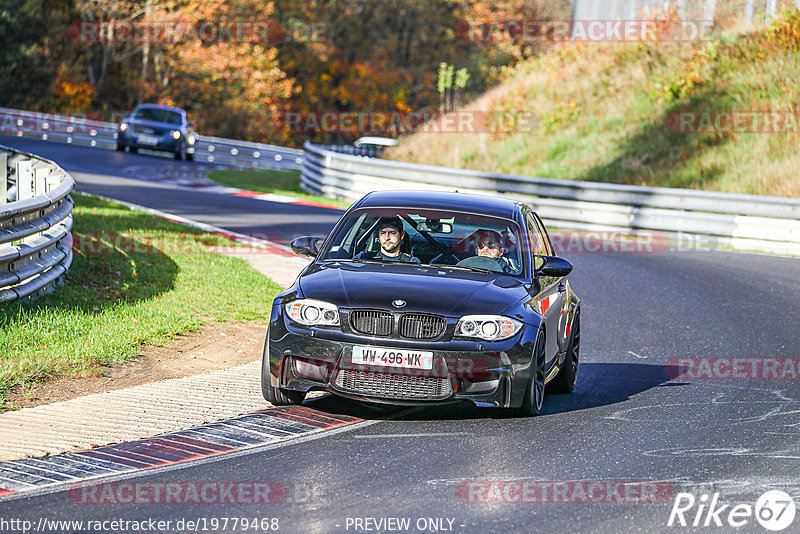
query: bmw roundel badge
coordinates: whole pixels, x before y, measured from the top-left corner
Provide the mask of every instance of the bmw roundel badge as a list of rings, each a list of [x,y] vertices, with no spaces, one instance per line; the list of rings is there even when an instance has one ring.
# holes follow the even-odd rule
[[[392,301],[392,305],[396,307],[397,308],[401,308],[405,306],[406,305],[406,301],[399,299]]]

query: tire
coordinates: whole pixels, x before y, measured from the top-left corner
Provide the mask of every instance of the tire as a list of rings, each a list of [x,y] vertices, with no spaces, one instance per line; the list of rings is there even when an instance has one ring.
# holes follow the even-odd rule
[[[571,393],[574,389],[577,378],[580,359],[580,310],[575,315],[570,333],[570,337],[564,362],[561,370],[557,376],[548,386],[548,392],[559,393]]]
[[[287,390],[280,388],[273,387],[270,380],[269,363],[269,358],[266,353],[262,359],[261,385],[262,391],[262,395],[266,401],[275,406],[296,405],[301,404],[305,398],[306,393],[292,390]]]
[[[181,161],[186,159],[186,150],[185,145],[181,145],[180,149],[176,152],[175,151],[174,157],[175,159]]]
[[[545,348],[545,332],[542,328],[537,335],[532,357],[531,370],[526,388],[522,406],[520,409],[521,414],[525,416],[536,416],[541,412],[545,391],[545,378],[544,369],[546,357]]]
[[[186,160],[189,161],[194,161],[194,156],[193,152],[192,154],[187,153],[186,156]]]
[[[116,150],[119,151],[123,151],[125,150],[125,146],[123,145],[117,144],[116,146]]]
[[[128,149],[130,153],[134,153],[134,154],[138,152],[138,147],[130,146]]]

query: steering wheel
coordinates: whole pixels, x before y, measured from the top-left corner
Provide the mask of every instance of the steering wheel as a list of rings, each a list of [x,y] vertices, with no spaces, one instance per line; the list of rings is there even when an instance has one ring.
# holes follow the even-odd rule
[[[502,267],[499,262],[492,258],[480,256],[473,256],[457,262],[456,266],[471,267],[485,269],[496,272],[502,272]]]

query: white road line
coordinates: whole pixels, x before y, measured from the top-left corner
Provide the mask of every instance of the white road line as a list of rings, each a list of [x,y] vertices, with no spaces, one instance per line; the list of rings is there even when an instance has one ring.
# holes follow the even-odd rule
[[[467,435],[467,432],[445,432],[443,433],[408,433],[386,434],[377,434],[353,436],[354,439],[373,439],[392,438],[415,437],[427,437],[446,436]]]

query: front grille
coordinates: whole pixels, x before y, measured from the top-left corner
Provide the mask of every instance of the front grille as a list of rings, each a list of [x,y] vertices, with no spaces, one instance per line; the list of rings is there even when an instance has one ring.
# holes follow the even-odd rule
[[[355,310],[350,313],[350,323],[353,330],[360,333],[376,336],[390,336],[392,333],[394,322],[392,314],[388,312],[375,311],[369,310]]]
[[[447,398],[453,390],[449,378],[442,378],[399,375],[383,373],[377,373],[347,369],[343,369],[338,372],[335,382],[336,387],[343,391],[372,397],[413,400],[437,400]]]
[[[164,130],[159,128],[145,127],[138,126],[134,126],[132,130],[136,133],[142,133],[144,134],[160,136],[164,134]]]
[[[401,337],[413,339],[431,339],[439,337],[444,332],[446,325],[446,321],[443,317],[430,315],[416,314],[406,314],[401,317],[399,324],[399,332]]]

